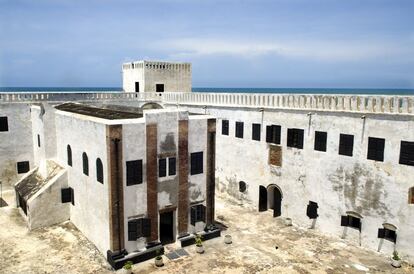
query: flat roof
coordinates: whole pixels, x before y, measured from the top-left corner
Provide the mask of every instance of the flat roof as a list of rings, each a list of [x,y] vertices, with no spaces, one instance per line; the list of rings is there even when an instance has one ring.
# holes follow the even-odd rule
[[[125,119],[131,119],[142,118],[143,114],[141,109],[132,110],[128,110],[128,111],[110,108],[92,106],[74,103],[65,103],[54,107],[57,109],[63,111],[80,114],[94,117],[112,120]]]

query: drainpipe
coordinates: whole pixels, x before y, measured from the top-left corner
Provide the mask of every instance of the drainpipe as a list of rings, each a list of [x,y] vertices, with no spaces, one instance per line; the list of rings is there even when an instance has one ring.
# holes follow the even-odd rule
[[[120,139],[116,138],[112,139],[115,149],[115,159],[116,163],[115,168],[115,177],[116,183],[115,181],[116,189],[116,199],[115,203],[117,210],[117,218],[118,234],[119,252],[121,252],[121,240],[120,221],[121,223],[120,216],[120,205],[119,196],[120,196],[119,189],[119,149],[118,145],[120,141]]]

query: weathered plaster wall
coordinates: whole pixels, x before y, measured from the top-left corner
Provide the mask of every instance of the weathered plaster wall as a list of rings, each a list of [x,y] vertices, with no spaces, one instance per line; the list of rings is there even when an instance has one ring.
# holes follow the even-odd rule
[[[107,167],[106,132],[106,125],[89,119],[85,116],[81,115],[65,113],[56,110],[56,129],[57,151],[57,161],[68,170],[68,174],[69,186],[74,189],[74,194],[75,206],[70,205],[71,215],[71,220],[82,232],[88,239],[92,241],[104,255],[109,248],[109,222],[108,185],[107,181],[108,175]],[[104,184],[99,183],[96,178],[96,160],[99,156],[103,164]],[[83,174],[82,156],[82,152],[86,152],[89,160],[89,176]],[[73,166],[72,167],[67,165],[67,145],[71,145]]]
[[[123,78],[123,90],[127,92],[135,92],[135,82],[139,82],[140,93],[141,92],[147,91],[145,89],[145,84],[144,69],[141,67],[136,67],[133,69],[124,69],[122,70]]]
[[[0,117],[4,116],[8,117],[8,125],[9,131],[5,132],[0,132],[0,182],[2,180],[4,189],[9,188],[21,178],[23,174],[17,174],[17,162],[24,161],[29,161],[30,165],[30,169],[34,167],[34,163],[32,134],[30,114],[30,108],[28,104],[22,103],[11,103],[7,104],[0,104]]]
[[[398,164],[401,140],[414,141],[414,122],[410,117],[391,115],[366,115],[365,123],[360,114],[324,112],[314,112],[310,117],[306,111],[292,110],[276,111],[218,107],[210,107],[206,110],[192,107],[190,111],[202,113],[207,112],[219,118],[217,125],[217,141],[216,168],[217,186],[219,192],[225,192],[247,205],[258,209],[259,185],[268,186],[275,183],[281,189],[283,197],[282,204],[282,217],[290,217],[299,226],[310,227],[313,222],[306,215],[306,208],[309,201],[317,202],[319,216],[315,225],[316,229],[339,236],[344,236],[344,228],[340,226],[340,216],[345,215],[347,211],[355,211],[363,216],[361,235],[357,230],[349,228],[345,234],[346,239],[358,243],[361,236],[361,245],[377,250],[381,241],[377,237],[378,230],[384,222],[397,226],[397,243],[396,248],[404,257],[414,262],[414,253],[412,248],[411,235],[414,224],[414,205],[408,204],[408,189],[414,185],[410,178],[414,167]],[[282,167],[268,165],[268,152],[269,146],[266,142],[266,127],[270,124],[281,125]],[[386,138],[385,146],[384,163],[367,159],[368,137]],[[287,128],[304,128],[304,149],[287,148]],[[354,148],[352,157],[338,155],[339,133],[354,134]],[[327,152],[314,151],[314,130],[328,132]],[[252,141],[252,123],[262,124],[261,141]],[[244,121],[244,139],[235,138],[235,121]],[[229,119],[229,137],[221,134],[221,119]],[[385,240],[380,248],[383,253],[391,254],[394,247],[391,242]],[[243,194],[239,192],[238,181],[245,181],[248,189]]]
[[[60,223],[70,219],[70,203],[62,203],[61,198],[61,189],[68,187],[67,172],[62,170],[43,188],[35,195],[28,200],[28,214],[29,228],[32,229],[48,226]]]

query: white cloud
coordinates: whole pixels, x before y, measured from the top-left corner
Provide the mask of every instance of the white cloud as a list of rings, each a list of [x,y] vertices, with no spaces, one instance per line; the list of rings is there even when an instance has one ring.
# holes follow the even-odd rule
[[[236,40],[222,39],[186,38],[162,41],[155,44],[156,47],[170,52],[170,57],[180,58],[213,55],[232,55],[247,58],[252,58],[264,55],[276,55],[291,58],[300,58],[311,59],[320,61],[333,62],[359,61],[363,60],[389,57],[396,58],[412,58],[414,55],[414,45],[406,44],[408,45],[379,41],[311,41],[307,40],[299,41],[261,41],[237,39]]]

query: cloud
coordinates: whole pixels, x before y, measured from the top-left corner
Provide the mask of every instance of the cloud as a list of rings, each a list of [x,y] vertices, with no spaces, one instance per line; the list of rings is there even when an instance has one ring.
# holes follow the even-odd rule
[[[389,57],[392,58],[412,58],[414,55],[414,46],[412,42],[405,44],[400,44],[381,41],[315,41],[311,40],[295,41],[260,41],[240,39],[226,39],[184,38],[157,42],[154,46],[163,50],[168,49],[172,58],[183,58],[216,55],[231,55],[243,58],[254,58],[259,56],[272,55],[290,58],[295,58],[308,59],[326,62],[350,62]]]

